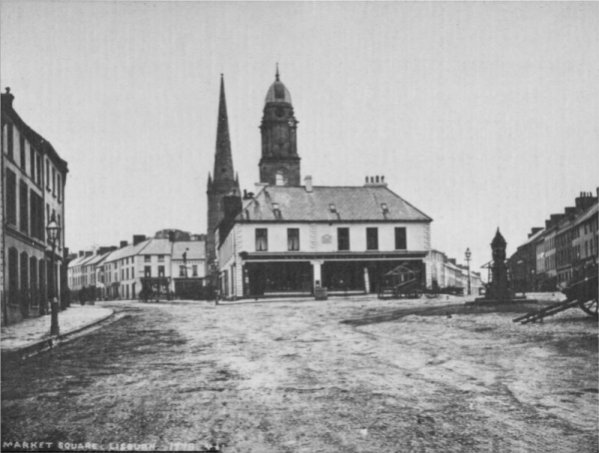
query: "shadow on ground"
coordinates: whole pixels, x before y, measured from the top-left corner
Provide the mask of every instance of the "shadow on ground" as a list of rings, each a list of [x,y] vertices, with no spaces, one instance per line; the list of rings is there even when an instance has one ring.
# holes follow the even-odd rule
[[[407,316],[413,315],[422,316],[437,316],[470,315],[497,313],[513,313],[514,315],[526,313],[542,308],[553,302],[541,302],[537,303],[524,303],[486,306],[482,305],[467,305],[463,303],[455,304],[449,304],[431,307],[413,307],[382,311],[377,309],[370,309],[365,312],[364,316],[356,318],[341,321],[342,324],[346,324],[354,326],[361,326],[380,323],[395,321]],[[598,322],[589,317],[581,319],[579,315],[581,311],[574,307],[573,312],[579,310],[576,316],[561,318],[555,322],[565,322],[574,320],[579,321]]]

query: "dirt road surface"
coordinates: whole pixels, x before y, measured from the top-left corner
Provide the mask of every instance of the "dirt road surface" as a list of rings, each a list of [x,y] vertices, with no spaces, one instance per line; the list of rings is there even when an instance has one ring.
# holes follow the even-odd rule
[[[2,364],[2,442],[46,442],[62,446],[94,443],[96,448],[120,448],[121,443],[163,449],[200,449],[215,445],[228,452],[597,452],[598,411],[597,323],[575,309],[549,319],[544,324],[520,325],[512,322],[515,312],[466,313],[458,300],[383,301],[356,298],[347,300],[242,303],[216,307],[206,302],[178,302],[154,304],[123,302],[108,303],[125,317],[109,326],[21,364]]]

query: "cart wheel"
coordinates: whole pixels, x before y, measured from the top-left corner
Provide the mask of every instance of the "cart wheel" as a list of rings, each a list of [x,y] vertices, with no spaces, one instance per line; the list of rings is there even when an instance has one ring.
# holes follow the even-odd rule
[[[598,318],[598,301],[596,297],[595,299],[591,299],[587,301],[579,303],[580,308],[584,311],[589,315],[595,318]]]

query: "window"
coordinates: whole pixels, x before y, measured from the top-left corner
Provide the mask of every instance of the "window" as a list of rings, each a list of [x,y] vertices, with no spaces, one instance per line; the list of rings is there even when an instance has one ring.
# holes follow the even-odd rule
[[[342,251],[345,250],[350,250],[350,237],[349,228],[338,228],[337,231],[338,246],[338,250]]]
[[[161,266],[158,266],[158,276],[160,277],[164,277],[165,275],[165,267],[163,265],[159,265]]]
[[[8,157],[10,160],[14,160],[13,147],[13,136],[14,138],[13,124],[9,123],[7,125],[7,153]]]
[[[198,275],[198,266],[194,264],[193,266],[192,264],[192,275],[193,277],[197,277]]]
[[[151,256],[149,255],[145,255],[144,258],[144,262],[146,263],[151,262]]]
[[[52,168],[52,192],[53,196],[56,196],[56,170],[53,166]]]
[[[375,226],[374,228],[366,228],[367,250],[378,250],[378,230]]]
[[[30,170],[30,174],[32,181],[36,181],[35,175],[36,177],[36,172],[35,174],[36,168],[35,151],[33,147],[29,145],[29,150]]]
[[[17,194],[16,177],[15,173],[8,169],[6,169],[6,201],[7,199],[6,211],[7,221],[8,223],[16,226],[17,222],[16,216],[17,208]]]
[[[158,255],[158,262],[164,262],[164,255]]]
[[[44,232],[45,224],[44,220],[43,203],[43,199],[36,193],[32,190],[30,190],[30,210],[31,232],[31,236],[41,240],[43,240],[44,236]]]
[[[42,159],[40,154],[36,152],[36,182],[40,187],[42,183],[43,168],[42,167]]]
[[[61,174],[59,173],[57,173],[57,195],[59,203],[61,200],[62,202],[62,191],[61,178]]]
[[[27,185],[24,181],[20,181],[19,206],[20,211],[19,212],[20,231],[27,234],[29,233],[29,218],[28,195],[28,189]]]
[[[25,142],[23,134],[19,134],[19,138],[20,156],[20,166],[24,173],[26,173],[26,157]]]
[[[147,277],[151,277],[151,266],[145,266],[144,269],[144,276]]]
[[[256,228],[255,233],[256,245],[255,243],[256,249],[256,251],[267,251],[268,249],[268,242],[267,229],[265,228]]]
[[[398,250],[403,250],[407,249],[407,243],[406,228],[404,227],[396,227],[395,230],[395,249]]]
[[[288,244],[288,250],[291,251],[298,251],[300,248],[299,228],[289,228],[288,230],[287,228]]]
[[[16,248],[10,248],[8,255],[8,282],[9,294],[17,290],[19,285],[18,278],[18,253]],[[8,297],[9,304],[15,304],[18,299],[15,297]]]

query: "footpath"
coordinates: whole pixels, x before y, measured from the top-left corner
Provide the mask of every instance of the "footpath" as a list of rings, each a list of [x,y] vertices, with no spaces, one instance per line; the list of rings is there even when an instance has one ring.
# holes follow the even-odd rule
[[[114,316],[114,310],[108,308],[92,306],[71,306],[58,314],[59,336],[50,335],[51,316],[49,314],[40,317],[27,319],[21,322],[1,327],[0,348],[2,360],[23,359],[37,354],[96,329],[113,320]]]

